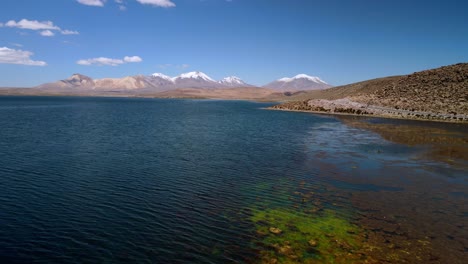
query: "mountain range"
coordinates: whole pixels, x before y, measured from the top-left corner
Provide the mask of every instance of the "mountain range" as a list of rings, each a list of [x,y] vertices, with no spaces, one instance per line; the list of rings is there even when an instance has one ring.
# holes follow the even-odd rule
[[[120,78],[113,78],[93,79],[87,76],[77,73],[66,79],[50,83],[40,85],[34,88],[49,91],[60,91],[72,89],[76,91],[84,91],[88,90],[97,91],[130,91],[153,92],[159,92],[191,88],[213,89],[232,88],[238,88],[257,87],[243,81],[243,80],[235,76],[226,77],[221,80],[217,81],[202,72],[196,71],[181,74],[175,77],[171,77],[158,72],[148,76],[144,75],[131,76]],[[282,78],[261,87],[280,92],[293,91],[316,90],[326,89],[332,86],[323,81],[319,78],[310,76],[304,74],[300,74],[291,78]]]

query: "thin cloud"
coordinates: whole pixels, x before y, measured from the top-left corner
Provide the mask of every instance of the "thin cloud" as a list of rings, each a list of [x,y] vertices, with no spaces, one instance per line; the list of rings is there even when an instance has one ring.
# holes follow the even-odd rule
[[[5,25],[7,27],[14,27],[22,29],[39,30],[60,30],[60,28],[59,27],[54,25],[52,21],[42,21],[42,22],[35,20],[31,20],[23,19],[17,22],[13,20],[8,21]]]
[[[80,65],[87,66],[95,65],[98,66],[116,66],[121,65],[127,63],[135,63],[140,62],[143,60],[138,56],[126,56],[122,59],[114,59],[110,58],[102,57],[87,59],[78,60],[76,63]]]
[[[61,34],[66,35],[78,35],[79,33],[78,31],[66,30],[61,30]]]
[[[80,33],[77,31],[67,30],[63,30],[59,27],[55,25],[52,21],[41,21],[33,20],[23,19],[17,22],[13,20],[11,20],[4,24],[3,26],[7,27],[23,29],[32,30],[36,30],[34,31],[40,30],[40,35],[49,37],[54,35],[56,34],[52,31],[60,31],[61,34],[66,35],[76,35]]]
[[[125,56],[124,59],[125,62],[133,63],[140,62],[143,60],[138,56]]]
[[[114,0],[114,1],[118,6],[120,11],[124,11],[128,8],[125,6],[125,4],[123,0]]]
[[[19,50],[11,49],[7,47],[0,47],[0,63],[7,64],[16,64],[34,66],[46,66],[47,64],[46,62],[42,61],[35,61],[30,58],[33,54],[32,52],[28,51]]]
[[[175,3],[170,0],[135,0],[141,4],[147,5],[151,5],[157,7],[165,7],[163,8],[176,7]],[[103,7],[105,4],[107,0],[77,0],[77,2],[81,4],[90,6]],[[123,0],[114,0],[115,3],[119,5],[119,9],[123,11],[126,10],[126,7]]]
[[[40,35],[50,37],[55,35],[52,31],[48,30],[43,30],[45,31],[41,31],[40,34]]]
[[[138,2],[142,4],[153,5],[153,6],[169,8],[167,7],[173,7],[177,6],[170,0],[135,0]]]
[[[106,1],[107,0],[77,0],[77,2],[84,5],[93,6],[103,7]]]
[[[87,66],[93,65],[104,66],[117,66],[124,63],[124,61],[120,59],[114,59],[102,57],[100,57],[98,58],[86,59],[77,61],[77,64]]]

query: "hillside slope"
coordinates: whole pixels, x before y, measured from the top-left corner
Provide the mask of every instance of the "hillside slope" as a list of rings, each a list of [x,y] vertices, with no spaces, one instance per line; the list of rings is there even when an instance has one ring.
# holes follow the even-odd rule
[[[291,102],[276,106],[275,109],[317,111],[321,112],[380,115],[407,118],[420,118],[438,120],[466,120],[468,115],[468,63],[460,63],[435,69],[427,70],[407,75],[382,78],[331,88],[326,90],[301,93],[291,95],[289,99]]]

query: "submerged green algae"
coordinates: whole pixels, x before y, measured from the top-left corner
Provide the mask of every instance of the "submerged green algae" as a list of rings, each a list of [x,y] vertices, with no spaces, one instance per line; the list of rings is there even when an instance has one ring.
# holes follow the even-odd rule
[[[359,249],[363,247],[363,231],[357,226],[331,210],[325,210],[318,214],[309,214],[284,208],[276,208],[274,209],[260,210],[254,211],[251,220],[255,225],[257,234],[259,237],[259,244],[263,263],[356,263],[364,261],[365,257],[363,254],[359,253]]]

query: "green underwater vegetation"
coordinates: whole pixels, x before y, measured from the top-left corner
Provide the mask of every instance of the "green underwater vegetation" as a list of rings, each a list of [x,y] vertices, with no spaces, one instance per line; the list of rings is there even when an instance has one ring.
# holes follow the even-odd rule
[[[353,224],[332,210],[325,210],[319,213],[314,214],[299,212],[285,208],[276,208],[274,209],[260,210],[254,211],[251,220],[255,226],[261,252],[262,263],[361,263],[365,260],[365,256],[357,251],[363,247],[364,240],[362,236],[363,231],[357,226]]]

